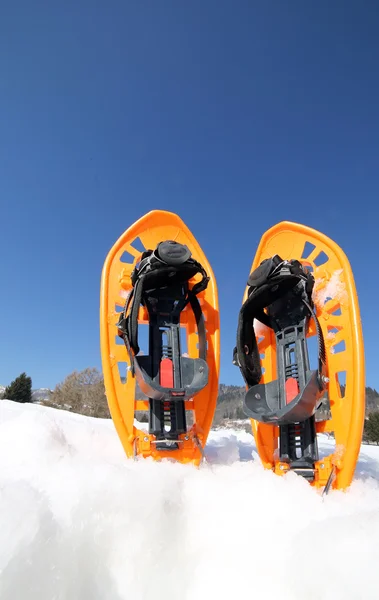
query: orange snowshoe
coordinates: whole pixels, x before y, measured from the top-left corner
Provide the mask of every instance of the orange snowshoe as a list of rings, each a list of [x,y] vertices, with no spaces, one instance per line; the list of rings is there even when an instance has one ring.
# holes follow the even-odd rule
[[[282,222],[273,227],[263,235],[253,263],[239,316],[237,339],[233,362],[239,367],[246,383],[247,392],[244,401],[244,412],[251,420],[258,452],[265,467],[280,475],[292,470],[304,477],[314,486],[324,488],[325,493],[332,487],[342,489],[350,485],[358,456],[363,432],[365,403],[363,343],[358,302],[353,276],[348,259],[336,243],[318,231],[296,223]],[[337,448],[330,455],[320,460],[317,433],[333,432]],[[310,365],[309,338],[317,336],[317,360],[314,369]],[[330,410],[324,410],[329,401]]]
[[[101,334],[101,352],[107,399],[113,421],[127,455],[171,459],[199,464],[215,412],[218,390],[219,358],[219,314],[216,282],[210,265],[195,238],[177,215],[169,212],[156,210],[147,214],[135,223],[120,237],[107,256],[102,273],[100,318]],[[148,432],[144,431],[135,420],[136,411],[148,412]],[[140,350],[140,333],[147,325],[148,353]],[[118,367],[123,364],[125,368],[123,373]]]

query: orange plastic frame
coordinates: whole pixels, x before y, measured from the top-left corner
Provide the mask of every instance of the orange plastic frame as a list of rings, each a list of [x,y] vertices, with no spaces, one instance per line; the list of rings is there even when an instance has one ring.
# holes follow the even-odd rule
[[[198,465],[203,457],[198,442],[204,448],[210,429],[216,407],[218,391],[220,339],[218,296],[216,282],[213,272],[200,246],[188,228],[176,214],[160,210],[153,210],[138,220],[121,235],[108,254],[103,267],[101,282],[100,317],[100,333],[102,364],[107,399],[112,418],[125,451],[128,457],[139,455],[156,459],[169,458],[185,463],[190,462]],[[209,368],[209,380],[207,386],[196,396],[185,403],[187,411],[193,411],[193,425],[188,433],[180,436],[179,450],[159,451],[154,443],[155,437],[138,428],[138,421],[135,421],[135,411],[149,409],[148,401],[135,399],[135,388],[136,382],[129,370],[130,365],[127,351],[117,334],[117,323],[120,311],[131,288],[130,274],[142,253],[136,246],[152,249],[162,240],[173,240],[188,246],[194,258],[202,264],[210,278],[207,289],[199,294],[198,298],[206,321],[207,361]],[[188,354],[193,357],[198,357],[198,340],[195,317],[189,306],[181,313],[181,325],[186,331]],[[148,325],[147,310],[140,306],[138,323]],[[193,283],[199,280],[200,276],[194,278]],[[121,376],[126,377],[126,382],[122,381]]]
[[[267,231],[262,237],[252,267],[252,271],[265,259],[277,254],[283,259],[297,259],[313,271],[315,282],[313,297],[325,340],[327,353],[328,390],[332,419],[316,422],[317,433],[334,431],[336,446],[334,452],[316,463],[314,486],[324,487],[331,473],[334,477],[333,488],[344,489],[349,486],[352,480],[360,448],[364,423],[365,401],[364,351],[358,300],[353,275],[348,259],[340,247],[325,235],[304,225],[290,222],[281,222]],[[279,427],[251,420],[258,452],[265,467],[281,475],[287,471],[288,465],[279,461],[277,455]],[[276,347],[274,332],[256,321],[254,325],[263,367],[262,384],[276,379]],[[312,320],[308,332],[308,337],[317,334]],[[248,297],[246,288],[243,302]]]

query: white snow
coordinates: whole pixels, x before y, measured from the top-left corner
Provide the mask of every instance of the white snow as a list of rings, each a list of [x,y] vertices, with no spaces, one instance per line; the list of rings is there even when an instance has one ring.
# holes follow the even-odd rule
[[[337,300],[342,303],[346,302],[347,298],[348,298],[346,290],[345,283],[340,279],[343,272],[343,268],[335,271],[327,282],[322,278],[316,278],[312,296],[316,306],[318,306],[321,310],[328,298]]]
[[[0,401],[0,600],[219,600],[235,598],[351,600],[377,598],[379,587],[379,447],[363,446],[354,482],[346,493],[333,491],[324,499],[302,479],[293,474],[281,478],[261,468],[251,435],[243,431],[219,430],[211,433],[206,450],[209,462],[200,468],[165,461],[159,464],[149,460],[134,461],[126,459],[111,421],[99,420],[40,406]],[[326,452],[333,441],[321,436],[321,445]]]

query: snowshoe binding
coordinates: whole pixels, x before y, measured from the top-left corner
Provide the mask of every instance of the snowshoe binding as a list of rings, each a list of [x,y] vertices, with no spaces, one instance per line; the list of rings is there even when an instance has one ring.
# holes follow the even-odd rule
[[[249,277],[239,318],[233,361],[240,369],[247,387],[243,408],[245,413],[251,420],[258,452],[265,467],[281,475],[292,470],[307,479],[311,484],[328,491],[330,487],[345,489],[352,480],[361,442],[365,409],[363,344],[358,301],[353,277],[348,259],[335,242],[317,231],[297,223],[283,222],[268,230],[262,238]],[[317,433],[332,432],[336,441],[335,451],[320,459]],[[315,369],[310,367],[311,360],[309,343],[312,336],[317,336],[317,358]]]
[[[169,457],[182,462],[200,463],[216,406],[218,386],[219,354],[219,321],[216,283],[209,264],[194,237],[177,215],[163,211],[152,211],[138,221],[122,235],[108,255],[103,269],[101,303],[101,343],[103,367],[108,404],[119,435],[128,456],[142,455],[157,458]],[[148,414],[148,433],[139,428],[134,420],[136,412],[144,409]],[[148,325],[148,353],[141,352],[139,335],[142,325]],[[121,379],[118,362],[126,362],[126,377]],[[128,263],[121,262],[125,251],[131,255]],[[137,250],[136,237],[143,246],[142,252]],[[135,399],[136,389],[143,398]]]

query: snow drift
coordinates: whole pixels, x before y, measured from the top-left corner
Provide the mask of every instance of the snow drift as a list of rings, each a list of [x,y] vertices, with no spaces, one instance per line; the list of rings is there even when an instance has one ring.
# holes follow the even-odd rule
[[[363,445],[355,479],[348,492],[332,492],[324,499],[302,479],[292,474],[280,479],[260,466],[251,434],[228,430],[212,431],[206,451],[210,462],[199,469],[170,462],[154,463],[149,460],[130,461],[126,459],[111,421],[99,420],[39,406],[1,401],[0,406],[0,600],[130,600],[192,600],[261,597],[265,599],[341,599],[376,598],[379,587],[379,448]],[[322,442],[326,450],[329,443],[326,437]]]

